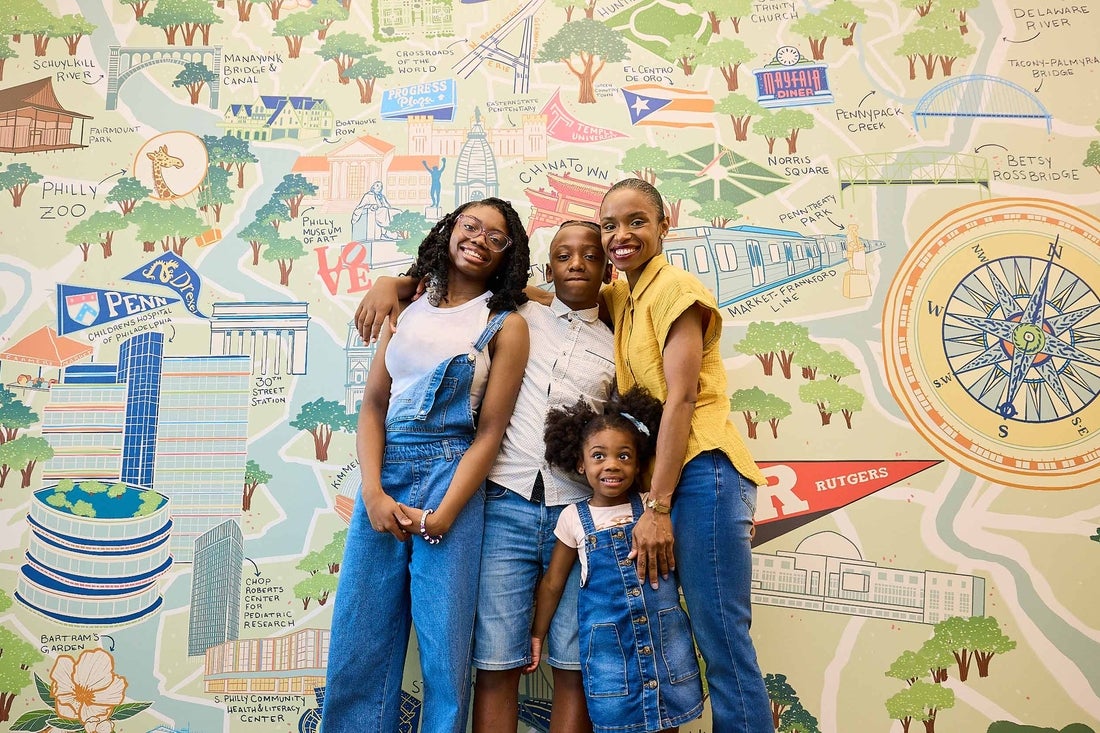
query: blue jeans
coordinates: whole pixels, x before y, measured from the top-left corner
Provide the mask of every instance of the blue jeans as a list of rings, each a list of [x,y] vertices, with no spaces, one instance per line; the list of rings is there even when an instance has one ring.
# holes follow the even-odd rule
[[[473,664],[475,668],[485,670],[509,670],[524,666],[530,662],[530,640],[537,583],[548,567],[556,539],[553,531],[563,507],[535,503],[489,480],[486,485],[485,534],[481,560],[482,570],[478,603]],[[579,670],[577,611],[577,596],[579,584],[579,563],[575,563],[550,626],[548,637],[548,664],[559,669]]]
[[[674,531],[676,566],[697,643],[705,661],[714,732],[773,733],[770,705],[749,632],[751,621],[751,560],[750,533],[758,488],[738,473],[724,453],[711,450],[692,459],[684,468],[674,497],[671,516]]]

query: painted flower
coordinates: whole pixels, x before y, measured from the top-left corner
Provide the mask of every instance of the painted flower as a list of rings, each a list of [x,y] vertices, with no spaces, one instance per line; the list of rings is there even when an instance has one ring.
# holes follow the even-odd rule
[[[85,733],[110,733],[114,726],[109,719],[115,707],[123,701],[127,684],[125,679],[114,673],[114,661],[112,655],[102,648],[82,651],[77,661],[67,655],[58,656],[50,673],[51,693],[55,700],[55,710],[58,717],[73,720],[78,720],[85,725]]]

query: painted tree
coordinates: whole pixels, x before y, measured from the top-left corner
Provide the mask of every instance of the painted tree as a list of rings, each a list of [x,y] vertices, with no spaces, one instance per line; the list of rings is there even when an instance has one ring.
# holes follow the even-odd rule
[[[910,686],[930,672],[929,667],[926,659],[918,653],[911,650],[906,650],[901,653],[898,658],[893,661],[885,674],[885,676],[905,681]]]
[[[854,33],[858,24],[867,22],[867,15],[865,10],[850,0],[834,0],[822,10],[822,15],[831,20],[846,30],[848,34],[843,38],[842,45],[849,46],[854,46]]]
[[[626,150],[622,157],[619,169],[651,184],[655,184],[658,177],[673,166],[672,156],[663,148],[644,144]]]
[[[13,702],[25,688],[33,682],[31,668],[43,662],[45,658],[34,645],[21,638],[10,624],[0,625],[0,722],[9,722]],[[2,611],[12,603],[1,590],[0,595],[5,602]]]
[[[140,180],[134,177],[123,176],[119,178],[106,195],[106,202],[118,204],[122,214],[126,215],[131,213],[138,202],[142,199],[147,198],[152,191],[145,186]]]
[[[902,691],[912,697],[913,702],[920,705],[922,709],[919,719],[924,723],[925,733],[935,733],[935,723],[939,711],[953,707],[955,703],[955,696],[952,690],[941,685],[918,681],[911,687]]]
[[[297,218],[302,200],[305,196],[317,193],[317,187],[300,174],[295,173],[284,175],[282,180],[277,186],[271,197],[283,201],[287,204],[291,219]]]
[[[665,57],[678,65],[686,76],[691,76],[695,70],[697,58],[706,46],[705,41],[701,41],[689,34],[680,34],[669,40],[665,49]]]
[[[119,0],[121,4],[130,6],[134,14],[134,18],[139,21],[143,16],[149,4],[150,0]]]
[[[56,29],[65,41],[69,56],[76,56],[79,42],[83,37],[92,33],[97,26],[93,24],[82,15],[70,14],[58,18]]]
[[[765,674],[764,681],[767,693],[771,706],[773,728],[779,728],[781,715],[789,706],[800,701],[793,687],[788,682],[785,674]]]
[[[946,0],[945,7],[956,13],[959,20],[959,29],[960,35],[964,35],[969,32],[967,20],[967,12],[980,6],[980,0]]]
[[[344,84],[350,83],[350,79],[344,74],[358,60],[370,55],[378,53],[380,49],[368,43],[367,39],[354,33],[340,32],[327,37],[320,48],[316,53],[323,59],[333,61],[337,69],[337,75],[339,83]]]
[[[17,396],[15,392],[5,387],[0,384],[0,445],[16,438],[20,430],[28,428],[39,421],[39,416]]]
[[[334,574],[339,573],[340,567],[346,544],[349,529],[345,528],[334,533],[332,538],[329,543],[324,546],[320,552],[321,559],[325,564],[329,573]]]
[[[915,29],[903,36],[902,44],[894,54],[906,56],[909,62],[910,80],[915,79],[915,60],[920,59],[927,80],[931,80],[934,76],[937,64],[945,77],[950,75],[954,64],[958,59],[971,56],[976,52],[976,48],[966,43],[957,31],[957,16],[945,10],[930,12],[920,19]]]
[[[315,575],[326,568],[326,564],[320,551],[311,551],[300,560],[295,567],[299,570],[306,572],[311,576]]]
[[[709,221],[711,226],[717,228],[726,228],[731,222],[743,217],[736,204],[730,201],[718,199],[700,202],[699,207],[692,213],[696,218]]]
[[[99,241],[99,232],[90,224],[88,220],[81,220],[72,226],[66,233],[65,237],[67,243],[77,246],[82,251],[82,262],[88,262],[90,247]]]
[[[900,0],[900,7],[908,9],[912,9],[916,11],[919,17],[925,16],[932,8],[933,0]]]
[[[568,69],[579,81],[578,103],[596,103],[594,90],[595,80],[607,63],[617,63],[627,59],[628,49],[621,33],[596,20],[585,18],[565,25],[544,42],[536,60],[541,63],[550,62],[564,62]]]
[[[27,28],[33,37],[34,56],[41,57],[46,56],[49,42],[55,38],[61,38],[65,36],[66,25],[60,18],[47,14],[36,22],[33,28]]]
[[[817,372],[827,357],[827,353],[818,343],[809,340],[799,351],[793,359],[793,364],[801,368],[801,374],[803,378],[811,381],[816,379]]]
[[[206,85],[215,82],[215,77],[212,71],[201,62],[189,62],[184,64],[183,70],[178,73],[172,83],[172,87],[183,87],[189,92],[190,102],[193,106],[198,103],[201,91]]]
[[[698,66],[705,66],[718,69],[726,82],[728,91],[737,91],[739,87],[739,79],[738,74],[740,66],[756,57],[755,53],[751,51],[745,43],[739,39],[732,39],[718,38],[712,36],[697,55],[695,60]]]
[[[262,4],[267,6],[272,20],[276,21],[280,19],[280,14],[286,0],[251,0],[257,4]]]
[[[826,359],[821,365],[821,372],[833,378],[837,382],[848,376],[852,376],[861,372],[852,361],[840,351],[826,352]]]
[[[29,487],[34,469],[40,461],[47,460],[54,455],[54,451],[44,437],[23,435],[5,443],[1,447],[4,452],[4,462],[0,469],[0,487],[4,484],[9,468],[18,468],[21,472],[22,481],[21,488]]]
[[[255,217],[255,221],[262,223],[270,224],[277,232],[281,223],[290,219],[290,211],[285,202],[276,198],[272,198],[265,204],[257,210]]]
[[[21,206],[24,193],[29,185],[40,181],[44,176],[34,171],[26,163],[10,163],[4,170],[0,171],[0,188],[7,190],[11,196],[13,208],[17,208]]]
[[[252,499],[256,491],[261,484],[265,485],[271,480],[273,476],[262,468],[258,463],[250,459],[246,462],[242,500],[242,511],[250,511]]]
[[[661,179],[660,189],[665,205],[670,227],[679,227],[679,220],[682,203],[686,200],[694,201],[696,196],[700,196],[700,190],[692,186],[692,178],[680,175],[674,176],[668,175]]]
[[[799,387],[799,397],[802,402],[815,404],[819,412],[822,426],[830,425],[833,414],[840,411],[840,407],[835,404],[835,400],[842,399],[842,390],[850,388],[829,380],[818,380],[805,383]]]
[[[305,12],[316,24],[317,40],[324,41],[332,24],[338,21],[348,20],[349,11],[339,0],[318,0],[316,4]]]
[[[752,132],[765,138],[768,146],[768,153],[773,154],[775,142],[787,132],[781,121],[776,118],[776,113],[762,108],[762,112],[759,119],[752,126]]]
[[[748,139],[749,125],[754,115],[758,116],[768,114],[767,110],[754,100],[744,94],[731,94],[718,100],[713,111],[717,114],[729,114],[733,126],[736,140],[742,142]]]
[[[1092,167],[1100,175],[1100,139],[1091,141],[1084,160],[1082,161],[1082,165]]]
[[[556,7],[565,9],[566,14],[566,23],[571,22],[573,13],[579,0],[553,0],[552,4]]]
[[[785,711],[781,717],[777,733],[820,733],[817,719],[802,706],[801,702],[795,702]]]
[[[136,229],[135,238],[143,243],[143,252],[154,252],[157,241],[166,236],[169,215],[166,208],[148,199],[136,205],[132,210],[128,217]]]
[[[241,190],[244,186],[244,167],[249,164],[257,163],[258,159],[251,151],[249,142],[230,134],[219,137],[204,134],[203,141],[206,146],[210,161],[219,165],[227,170],[237,169],[237,188]]]
[[[139,24],[145,25],[161,29],[165,33],[167,45],[175,45],[177,35],[185,22],[191,18],[192,14],[187,6],[188,0],[159,0],[152,11],[147,13],[138,19]]]
[[[236,0],[236,7],[238,15],[238,20],[242,22],[249,22],[251,17],[251,12],[253,8],[253,0]]]
[[[689,4],[692,9],[705,15],[709,21],[711,33],[716,35],[720,33],[720,22],[722,18],[730,18],[735,33],[739,33],[739,26],[741,18],[750,15],[753,10],[753,0],[690,0]]]
[[[359,60],[344,72],[345,77],[356,81],[360,94],[360,102],[364,104],[371,103],[377,80],[392,75],[394,70],[391,66],[376,56],[369,56]]]
[[[131,224],[128,219],[118,212],[111,210],[94,212],[84,222],[97,236],[102,249],[102,255],[105,260],[112,255],[112,248],[115,232],[125,229]]]
[[[0,27],[11,36],[11,40],[16,43],[20,42],[24,33],[32,34],[39,29],[48,27],[53,18],[50,12],[40,0],[5,0],[3,14],[0,14]]]
[[[756,356],[762,365],[765,376],[772,376],[776,356],[785,379],[791,379],[791,363],[797,351],[809,342],[808,328],[787,321],[777,322],[750,322],[743,340],[734,345],[735,350],[743,354]]]
[[[891,696],[884,704],[891,719],[901,722],[903,733],[909,733],[911,724],[914,719],[920,720],[924,717],[925,710],[922,701],[918,699],[918,695],[912,693],[911,688],[906,688]]]
[[[16,57],[18,56],[18,52],[11,48],[10,44],[6,36],[0,36],[0,81],[3,81],[4,66],[7,59]]]
[[[267,243],[267,247],[262,251],[262,256],[265,260],[277,262],[279,267],[280,277],[280,284],[285,286],[289,285],[289,279],[295,260],[305,256],[306,252],[300,240],[295,237],[284,237],[278,236]]]
[[[797,142],[800,131],[804,129],[812,129],[814,125],[814,118],[810,113],[794,108],[782,108],[770,116],[770,130],[774,130],[779,137],[783,137],[787,141],[788,154],[792,155],[797,153]],[[775,140],[769,138],[769,153]]]
[[[791,405],[776,395],[765,392],[757,387],[737,390],[730,397],[730,407],[732,411],[740,411],[745,418],[748,438],[755,440],[758,436],[758,427],[760,423],[767,423],[771,429],[773,438],[777,438],[778,425],[781,420],[791,414]]]
[[[953,650],[948,647],[943,638],[932,637],[924,642],[917,653],[924,662],[931,675],[933,682],[938,684],[948,680],[948,668],[955,663]]]
[[[802,15],[790,24],[790,31],[806,38],[810,44],[812,59],[817,60],[823,60],[826,43],[829,37],[842,37],[848,35],[846,28],[835,20],[824,13]]]
[[[196,202],[201,211],[213,210],[216,222],[221,222],[221,212],[224,205],[232,203],[232,192],[229,187],[228,182],[230,172],[215,164],[210,164],[207,173],[198,190]]]
[[[259,264],[261,248],[269,244],[278,238],[278,231],[271,223],[255,220],[239,232],[240,237],[248,242],[251,248],[254,266]]]
[[[405,254],[415,257],[418,251],[420,244],[431,229],[434,223],[428,219],[420,212],[406,210],[394,215],[391,219],[388,229],[391,233],[396,232],[400,234],[400,238],[397,243],[398,250]]]
[[[310,16],[309,11],[292,14],[277,21],[272,31],[274,36],[282,37],[287,45],[289,58],[299,58],[304,38],[319,30],[317,20]]]
[[[332,593],[336,591],[338,580],[337,576],[326,573],[317,573],[296,584],[293,591],[296,598],[303,601],[303,610],[307,610],[311,600],[316,600],[319,605],[324,606]]]
[[[989,676],[989,666],[993,657],[998,654],[1003,654],[1016,648],[1017,642],[1009,638],[1000,628],[995,618],[986,616],[969,618],[968,641],[971,646],[980,677],[984,678]]]
[[[319,398],[303,405],[295,418],[289,424],[292,428],[308,432],[313,436],[316,460],[327,461],[331,436],[334,431],[354,432],[357,415],[348,416],[343,405],[335,401]]]

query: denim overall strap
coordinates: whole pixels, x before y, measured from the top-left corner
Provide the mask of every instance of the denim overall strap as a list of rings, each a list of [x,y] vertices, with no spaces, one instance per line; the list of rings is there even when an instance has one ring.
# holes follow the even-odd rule
[[[512,311],[500,311],[487,323],[486,327],[473,345],[474,351],[480,353],[491,340],[499,331],[502,326],[504,321]]]

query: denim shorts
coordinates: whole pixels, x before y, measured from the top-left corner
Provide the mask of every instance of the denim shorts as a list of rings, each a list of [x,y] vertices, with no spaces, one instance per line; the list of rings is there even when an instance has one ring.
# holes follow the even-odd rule
[[[556,540],[553,531],[563,506],[550,507],[529,501],[518,494],[488,480],[486,486],[485,524],[474,644],[473,667],[485,670],[511,670],[530,663],[530,634],[538,582],[548,565]],[[550,627],[547,641],[548,663],[557,669],[580,670],[576,603],[579,586],[579,563],[575,563]]]

